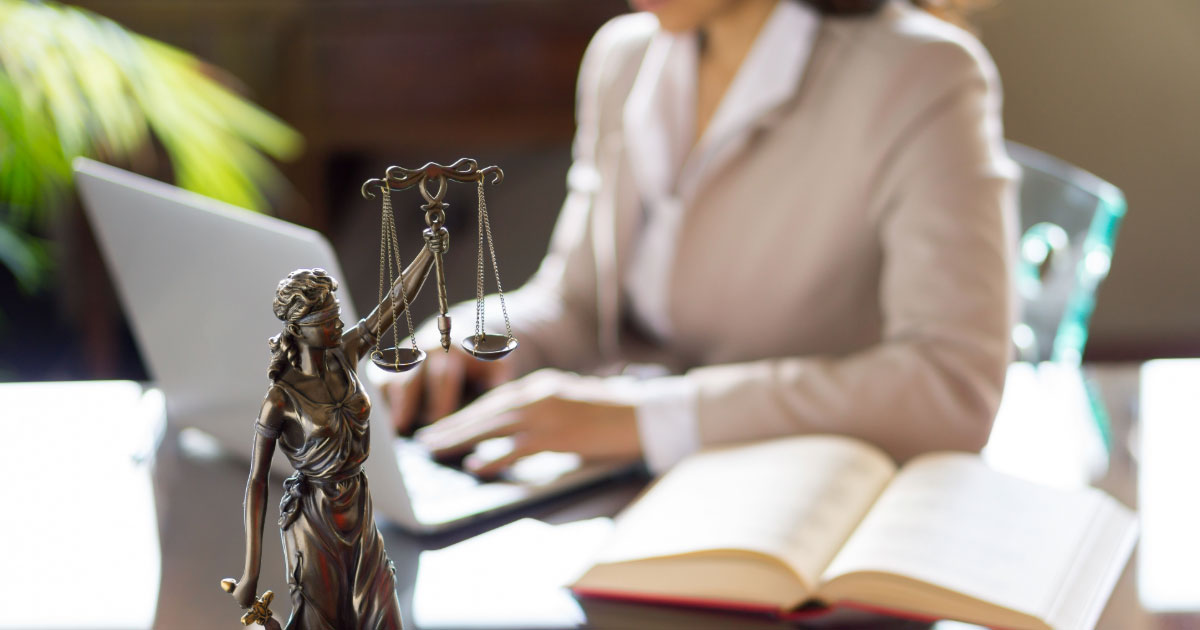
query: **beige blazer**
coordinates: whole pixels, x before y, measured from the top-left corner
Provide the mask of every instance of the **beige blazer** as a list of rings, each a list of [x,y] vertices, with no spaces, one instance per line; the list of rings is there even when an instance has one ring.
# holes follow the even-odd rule
[[[660,362],[696,385],[700,443],[712,444],[800,433],[841,433],[869,440],[900,459],[935,449],[979,449],[985,441],[1000,398],[1008,358],[1010,317],[1008,265],[1014,170],[1003,151],[997,73],[982,46],[970,35],[906,5],[893,2],[871,18],[823,18],[801,84],[792,98],[762,117],[746,143],[717,168],[685,212],[668,299],[673,338],[651,344],[630,326],[618,281],[626,272],[641,212],[622,136],[622,109],[657,21],[646,15],[618,16],[596,34],[585,55],[579,76],[578,121],[568,195],[538,274],[509,300],[513,326],[523,348],[513,355],[525,371],[542,365],[586,372],[615,361]]]

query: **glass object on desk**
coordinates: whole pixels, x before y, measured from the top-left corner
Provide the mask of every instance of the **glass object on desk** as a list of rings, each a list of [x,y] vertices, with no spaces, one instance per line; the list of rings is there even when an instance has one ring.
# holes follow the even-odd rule
[[[1020,319],[1012,334],[1018,360],[1033,362],[1050,361],[1080,365],[1098,285],[1108,274],[1117,230],[1126,210],[1125,198],[1118,188],[1094,175],[1041,152],[1013,142],[1007,142],[1007,151],[1023,170],[1019,193],[1021,234],[1017,259],[1016,286],[1021,303]]]
[[[1085,373],[1080,366],[1053,362],[1014,362],[1008,367],[1003,396],[988,442],[982,453],[985,460],[993,469],[1045,485],[1066,488],[1082,487],[1102,477],[1109,466],[1109,448],[1099,427],[1097,411]]]
[[[1035,364],[1048,361],[1078,368],[1081,362],[1098,286],[1108,273],[1117,231],[1126,211],[1125,197],[1118,188],[1094,175],[1051,156],[1014,142],[1007,142],[1009,156],[1021,166],[1022,174],[1019,192],[1021,236],[1017,247],[1016,288],[1020,303],[1020,315],[1011,335],[1017,359]],[[1106,411],[1094,390],[1085,382],[1093,423],[1106,450],[1112,448],[1112,434]]]
[[[1015,270],[1016,291],[1020,301],[1020,316],[1011,334],[1018,362],[1010,366],[1001,405],[984,456],[995,469],[1051,485],[1082,485],[1104,473],[1113,438],[1106,410],[1080,368],[1097,287],[1108,273],[1116,234],[1127,205],[1120,190],[1106,181],[1053,157],[1010,141],[1006,150],[1023,171],[1019,191],[1021,232]]]

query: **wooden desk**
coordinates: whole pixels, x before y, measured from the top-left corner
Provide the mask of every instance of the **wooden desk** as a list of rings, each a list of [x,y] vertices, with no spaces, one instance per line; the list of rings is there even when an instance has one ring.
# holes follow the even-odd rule
[[[239,611],[217,585],[219,578],[238,575],[242,562],[241,505],[247,470],[245,463],[207,450],[202,438],[168,429],[148,473],[153,481],[161,546],[161,579],[153,627],[173,630],[237,628]],[[618,512],[643,486],[643,480],[628,479],[561,498],[447,535],[417,539],[393,527],[383,529],[389,554],[396,565],[401,601],[409,621],[419,552],[444,547],[521,516],[531,516],[556,524]],[[1138,434],[1144,427],[1138,415],[1139,391],[1159,391],[1142,382],[1138,365],[1107,365],[1088,368],[1110,414],[1116,442],[1108,471],[1095,483],[1127,505],[1157,510],[1166,506],[1138,506]],[[1135,556],[1124,572],[1097,627],[1106,630],[1132,630],[1200,628],[1200,580],[1194,572],[1179,579],[1190,580],[1195,598],[1184,612],[1155,612],[1142,603],[1154,600],[1154,593],[1139,593],[1136,582],[1139,561]],[[752,628],[787,627],[751,619],[647,606],[588,603],[585,607],[597,628]],[[279,614],[285,615],[288,609],[281,551],[269,526],[264,547],[262,587],[276,590]],[[1200,382],[1200,362],[1170,362],[1149,373],[1158,382]],[[38,531],[19,530],[14,518],[0,520],[0,536],[8,546],[16,541],[50,548],[56,541],[38,541]],[[75,513],[69,496],[64,496],[54,520],[109,518],[105,513]],[[1186,535],[1177,540],[1154,540],[1183,554],[1196,553],[1200,543]],[[1179,480],[1179,505],[1195,505],[1196,478]],[[7,605],[0,607],[0,628],[13,627]],[[0,405],[9,410],[5,397],[17,393],[12,385],[0,387]],[[962,624],[936,624],[938,630],[962,629]],[[272,481],[272,502],[279,496],[279,479]],[[50,560],[50,564],[68,568],[75,563]],[[1159,567],[1148,565],[1142,568],[1144,574],[1156,572]],[[48,567],[52,574],[70,569]],[[1157,535],[1162,530],[1151,528],[1142,530]],[[1142,461],[1156,453],[1140,453]],[[36,421],[18,416],[18,423]],[[11,471],[30,476],[29,470]],[[37,420],[55,426],[44,417]],[[130,555],[130,562],[142,561]]]

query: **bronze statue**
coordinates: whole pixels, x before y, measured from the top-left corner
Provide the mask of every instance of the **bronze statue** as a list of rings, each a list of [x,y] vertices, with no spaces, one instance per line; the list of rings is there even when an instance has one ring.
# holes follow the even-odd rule
[[[260,563],[260,549],[268,495],[267,484],[270,460],[277,445],[297,471],[284,482],[280,521],[292,607],[288,629],[402,628],[392,566],[374,521],[368,485],[362,466],[369,453],[369,401],[356,372],[357,363],[373,349],[376,330],[387,330],[397,314],[388,299],[344,333],[335,292],[338,282],[320,269],[292,271],[278,286],[273,306],[275,315],[284,322],[284,330],[270,341],[272,355],[268,375],[272,382],[256,423],[252,460],[245,501],[246,557],[244,572],[231,593],[244,609],[254,604]],[[393,287],[414,296],[431,268],[434,259],[426,246]]]
[[[477,182],[479,191],[478,309],[475,335],[463,340],[468,352],[483,360],[499,359],[517,346],[504,312],[507,335],[485,334],[482,321],[483,237],[486,232],[493,268],[496,262],[483,195],[483,178],[492,173],[499,182],[503,175],[497,167],[477,168],[475,161],[463,159],[448,167],[432,163],[414,171],[391,166],[384,180],[370,180],[362,189],[378,184],[383,194],[383,230],[381,236],[381,280],[379,302],[368,316],[344,332],[336,297],[337,281],[321,269],[296,269],[278,284],[273,305],[274,314],[285,324],[281,333],[269,340],[271,355],[268,374],[271,383],[256,422],[251,464],[244,505],[246,553],[243,575],[238,580],[224,579],[220,585],[247,610],[241,622],[278,628],[269,608],[273,592],[256,597],[268,492],[267,483],[271,459],[278,445],[296,471],[285,482],[279,517],[292,609],[287,630],[401,629],[402,624],[394,574],[374,519],[367,478],[361,467],[369,455],[370,402],[357,374],[357,365],[366,355],[386,370],[401,371],[415,366],[425,355],[417,349],[408,308],[432,269],[436,268],[440,311],[438,322],[443,348],[448,350],[450,326],[441,256],[449,249],[443,201],[447,180]],[[391,282],[393,267],[401,267],[390,200],[390,190],[417,186],[425,199],[425,244],[409,267]],[[379,348],[379,339],[403,312],[407,320],[413,348]],[[383,271],[385,262],[390,287],[384,296]],[[426,188],[430,178],[439,185],[435,193]]]

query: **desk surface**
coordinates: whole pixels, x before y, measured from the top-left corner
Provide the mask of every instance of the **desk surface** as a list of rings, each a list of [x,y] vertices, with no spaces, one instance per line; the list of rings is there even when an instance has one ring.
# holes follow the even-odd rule
[[[203,442],[188,443],[189,438],[168,429],[150,468],[161,552],[161,575],[153,627],[176,630],[240,627],[237,609],[217,585],[218,578],[239,574],[242,561],[241,505],[247,466],[240,461],[205,451]],[[1154,494],[1142,489],[1143,500],[1158,501],[1153,505],[1139,505],[1139,460],[1154,455],[1145,453],[1146,422],[1137,411],[1148,406],[1138,392],[1151,392],[1156,400],[1180,389],[1184,383],[1200,381],[1200,362],[1161,362],[1165,369],[1142,371],[1135,365],[1093,366],[1088,371],[1107,408],[1113,430],[1114,446],[1107,470],[1094,483],[1128,506],[1139,508],[1143,518],[1142,554],[1154,557],[1157,564],[1142,563],[1139,594],[1137,555],[1125,570],[1097,627],[1103,629],[1200,628],[1200,581],[1195,570],[1178,578],[1189,583],[1164,595],[1155,594],[1173,585],[1169,558],[1198,558],[1197,542],[1177,528],[1159,527],[1145,520],[1150,512],[1161,520],[1178,518],[1169,509],[1173,503],[1194,503],[1196,479],[1157,479]],[[531,507],[449,534],[415,539],[393,526],[383,529],[389,556],[394,561],[406,620],[411,620],[412,592],[419,554],[424,550],[441,548],[517,518],[529,516],[554,524],[616,514],[644,485],[644,479],[624,479]],[[589,603],[585,608],[593,627],[700,628],[775,627],[748,619],[647,606]],[[270,531],[265,534],[261,587],[285,591],[281,549]],[[27,627],[9,614],[0,610],[0,628]],[[80,517],[66,501],[59,503],[63,521]],[[14,540],[11,522],[0,523],[6,547]],[[1154,434],[1155,444],[1172,442],[1158,425]],[[1180,612],[1154,612],[1150,607],[1164,603]],[[286,595],[279,600],[277,614],[287,615]],[[12,395],[14,385],[0,390],[0,400]],[[139,558],[131,547],[127,555],[132,563]],[[1143,381],[1142,374],[1153,376],[1154,384]],[[960,624],[937,624],[947,630]],[[1169,404],[1158,415],[1172,413]],[[104,518],[105,514],[92,514],[87,518]]]

